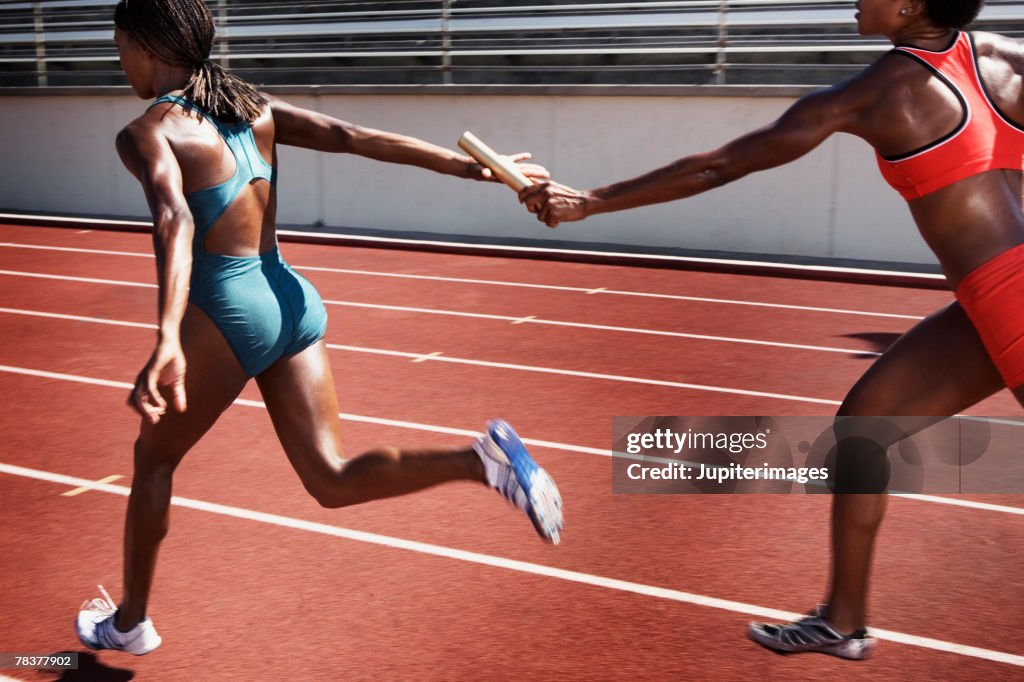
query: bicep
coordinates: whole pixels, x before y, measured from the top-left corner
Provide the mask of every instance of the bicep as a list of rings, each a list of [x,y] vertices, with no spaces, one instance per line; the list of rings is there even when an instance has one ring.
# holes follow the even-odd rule
[[[732,141],[719,150],[723,166],[729,174],[735,173],[737,178],[750,173],[786,164],[805,155],[813,150],[832,134],[843,130],[852,113],[840,90],[833,89],[811,94],[797,101],[775,122]]]

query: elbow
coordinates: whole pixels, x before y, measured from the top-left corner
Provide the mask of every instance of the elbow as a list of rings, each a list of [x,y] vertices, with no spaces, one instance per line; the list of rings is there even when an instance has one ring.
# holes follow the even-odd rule
[[[331,139],[331,152],[342,153],[360,154],[360,137],[358,127],[345,123],[339,121],[332,125],[330,137]]]
[[[166,245],[175,243],[183,239],[191,239],[193,228],[193,221],[190,211],[185,207],[176,208],[166,207],[158,211],[154,216],[154,238],[162,244]]]
[[[723,156],[709,160],[707,164],[699,173],[699,177],[702,184],[702,191],[713,189],[726,185],[743,177],[749,173],[748,169],[744,168],[742,164],[735,160]]]
[[[701,183],[704,185],[703,190],[710,190],[725,185],[730,181],[724,174],[721,168],[709,168],[700,172],[699,176]]]
[[[725,185],[740,177],[728,171],[728,167],[724,165],[716,165],[703,169],[699,174],[699,178],[702,186],[700,191],[705,191],[717,188]]]

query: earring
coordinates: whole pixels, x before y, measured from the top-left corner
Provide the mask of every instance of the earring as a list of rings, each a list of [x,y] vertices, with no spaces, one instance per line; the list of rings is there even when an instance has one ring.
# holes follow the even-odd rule
[[[903,15],[907,15],[910,13],[910,9],[908,8],[903,8],[900,10],[900,14]]]

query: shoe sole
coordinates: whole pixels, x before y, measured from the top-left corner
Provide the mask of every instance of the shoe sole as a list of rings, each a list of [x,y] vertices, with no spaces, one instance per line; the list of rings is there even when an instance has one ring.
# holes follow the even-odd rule
[[[560,540],[559,530],[563,522],[562,500],[556,485],[546,471],[537,465],[512,427],[504,421],[497,420],[488,424],[488,434],[491,439],[504,454],[513,470],[519,484],[527,496],[529,507],[527,514],[539,535],[553,544],[559,544]]]

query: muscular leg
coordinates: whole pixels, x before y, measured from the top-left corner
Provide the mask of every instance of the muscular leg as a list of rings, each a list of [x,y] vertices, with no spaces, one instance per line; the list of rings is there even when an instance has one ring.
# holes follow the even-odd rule
[[[372,500],[401,495],[453,480],[484,481],[483,465],[471,447],[458,450],[401,450],[394,448],[377,448],[348,461],[344,460],[341,446],[337,399],[325,343],[321,340],[297,354],[283,358],[256,378],[283,448],[305,487],[320,504],[326,507],[342,507]]]
[[[850,391],[839,410],[838,416],[920,416],[920,420],[901,421],[902,433],[876,433],[867,434],[885,447],[948,416],[958,413],[1001,389],[1004,384],[960,305],[955,303],[923,320],[902,337],[876,361]],[[832,521],[833,548],[831,584],[827,600],[829,621],[841,632],[849,632],[865,627],[867,587],[875,538],[886,508],[887,494],[837,494],[833,496]],[[853,420],[852,425],[872,426],[870,420]],[[1014,392],[1021,401],[1024,391]]]
[[[187,410],[182,414],[169,409],[155,426],[144,420],[134,450],[134,473],[125,526],[124,597],[118,612],[116,626],[121,631],[129,630],[145,617],[159,545],[167,532],[173,472],[185,454],[209,429],[220,415],[233,401],[245,385],[247,378],[223,336],[211,320],[197,308],[190,304],[182,322],[181,337],[187,364],[186,377]]]

